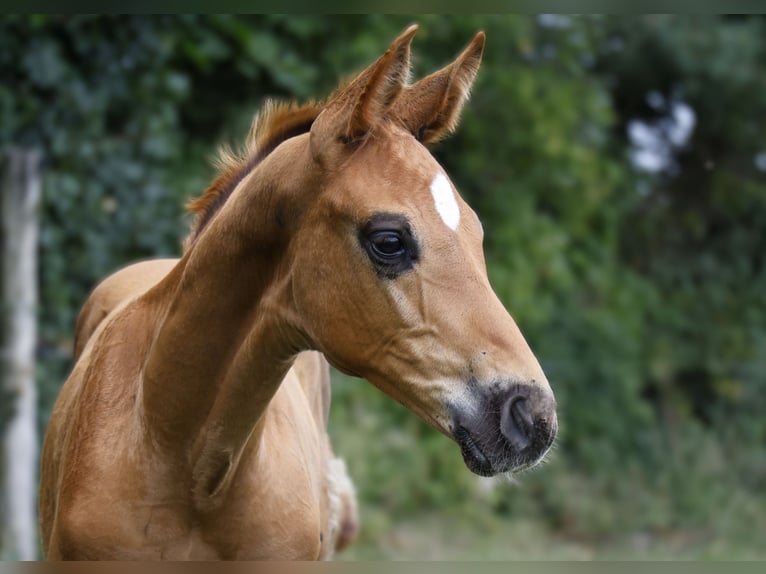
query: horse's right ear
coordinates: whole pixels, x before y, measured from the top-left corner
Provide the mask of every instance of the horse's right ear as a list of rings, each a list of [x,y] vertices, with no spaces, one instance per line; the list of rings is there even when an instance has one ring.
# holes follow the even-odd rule
[[[361,141],[386,117],[393,103],[405,87],[410,72],[410,44],[419,26],[411,25],[398,36],[383,55],[342,88],[330,100],[323,111],[314,123],[311,130],[312,148],[315,157],[321,156],[326,147],[338,142],[347,144]]]

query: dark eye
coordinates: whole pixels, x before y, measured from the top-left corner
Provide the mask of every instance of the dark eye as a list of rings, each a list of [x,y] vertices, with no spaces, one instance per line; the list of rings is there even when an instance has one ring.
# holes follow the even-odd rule
[[[403,255],[405,250],[403,241],[398,232],[394,231],[380,231],[373,233],[370,237],[370,245],[377,255],[384,259],[395,259]]]
[[[359,240],[377,273],[382,277],[389,279],[394,279],[403,273],[413,268],[419,257],[419,247],[407,218],[399,214],[383,213],[377,213],[372,215],[366,223],[359,231]]]

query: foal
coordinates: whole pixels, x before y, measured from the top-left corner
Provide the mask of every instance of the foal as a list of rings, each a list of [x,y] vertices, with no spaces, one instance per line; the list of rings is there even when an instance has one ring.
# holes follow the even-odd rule
[[[459,444],[468,469],[485,476],[535,465],[551,445],[557,429],[554,398],[538,362],[488,283],[481,245],[482,227],[425,146],[454,130],[480,62],[485,37],[480,32],[452,64],[410,86],[407,82],[413,25],[400,35],[383,55],[324,104],[271,108],[261,115],[245,155],[225,162],[223,174],[194,206],[199,216],[182,258],[128,289],[88,327],[78,360],[55,405],[43,451],[40,504],[43,545],[49,558],[288,559],[326,557],[338,537],[338,492],[328,480],[333,457],[325,427],[329,400],[326,360],[344,372],[365,378]]]

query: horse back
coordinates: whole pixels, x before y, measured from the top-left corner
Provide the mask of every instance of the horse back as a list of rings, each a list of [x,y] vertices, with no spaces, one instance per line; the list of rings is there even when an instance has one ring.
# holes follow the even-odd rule
[[[95,287],[84,304],[77,319],[73,357],[75,361],[80,357],[87,343],[103,320],[111,313],[127,301],[143,294],[158,283],[178,263],[179,259],[158,259],[144,261],[127,266],[110,275]]]

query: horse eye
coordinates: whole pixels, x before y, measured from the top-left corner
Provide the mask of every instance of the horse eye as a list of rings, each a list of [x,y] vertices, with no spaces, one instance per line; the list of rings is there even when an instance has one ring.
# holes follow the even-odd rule
[[[373,234],[370,238],[370,242],[372,247],[377,254],[386,259],[398,257],[404,253],[404,244],[398,232],[390,231],[381,231]]]
[[[400,214],[384,213],[374,213],[359,231],[359,241],[379,277],[387,279],[395,279],[402,274],[412,269],[419,259],[419,246],[406,217]]]

